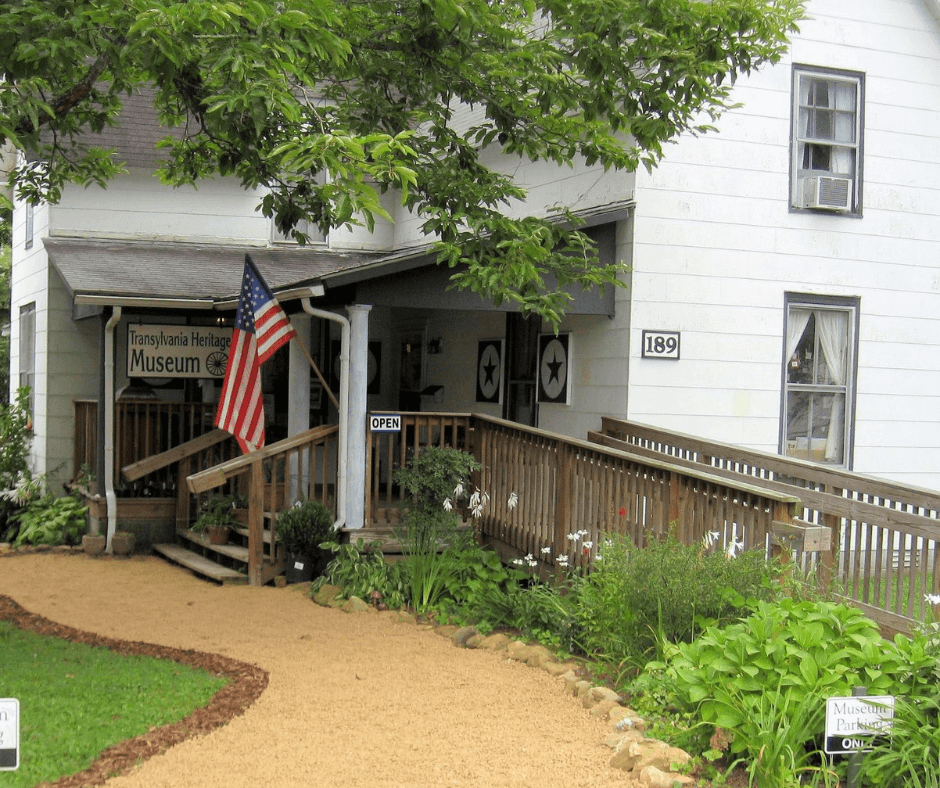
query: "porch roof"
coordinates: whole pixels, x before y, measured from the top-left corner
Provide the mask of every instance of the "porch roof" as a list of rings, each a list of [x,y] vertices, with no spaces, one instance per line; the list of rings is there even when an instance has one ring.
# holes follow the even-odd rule
[[[325,275],[361,265],[375,256],[361,253],[343,253],[310,246],[278,248],[94,240],[49,237],[43,241],[51,263],[63,279],[75,305],[162,305],[180,308],[232,308],[238,297],[246,252],[250,255],[273,291],[283,299],[290,290],[318,286]]]

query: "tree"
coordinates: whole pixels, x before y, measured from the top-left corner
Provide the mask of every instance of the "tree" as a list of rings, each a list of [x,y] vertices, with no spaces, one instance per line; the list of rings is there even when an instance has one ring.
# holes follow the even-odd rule
[[[163,143],[169,156],[160,173],[167,182],[181,185],[215,173],[236,176],[245,187],[270,186],[259,208],[287,233],[305,218],[327,231],[332,227],[386,215],[378,195],[392,189],[437,243],[439,261],[455,268],[454,282],[496,301],[508,299],[557,323],[566,302],[557,285],[615,284],[622,267],[601,267],[588,240],[568,221],[506,217],[506,205],[526,195],[519,183],[486,163],[498,155],[624,169],[656,165],[666,143],[684,132],[702,133],[727,106],[734,77],[780,58],[803,7],[797,0],[255,0],[6,0],[0,24],[0,134],[33,154],[32,163],[15,173],[16,185],[28,199],[56,201],[65,182],[104,184],[121,170],[108,152],[83,146],[80,135],[113,123],[128,92],[152,85],[161,122],[181,133]],[[474,108],[469,124],[459,120],[459,108]]]

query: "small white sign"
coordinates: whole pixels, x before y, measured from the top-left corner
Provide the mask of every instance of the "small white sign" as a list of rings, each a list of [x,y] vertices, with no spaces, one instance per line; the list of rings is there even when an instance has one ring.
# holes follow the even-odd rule
[[[893,725],[895,698],[891,696],[854,696],[827,698],[824,751],[828,754],[841,754],[866,751],[872,749],[872,739],[876,736],[883,736],[890,733]]]
[[[389,414],[385,415],[371,415],[369,419],[370,432],[401,432],[401,415]]]
[[[10,771],[18,769],[19,765],[19,703],[18,699],[5,698],[0,700],[0,771]]]

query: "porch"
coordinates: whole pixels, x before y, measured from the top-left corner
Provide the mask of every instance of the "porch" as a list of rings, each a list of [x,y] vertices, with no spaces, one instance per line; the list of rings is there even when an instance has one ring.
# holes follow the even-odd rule
[[[395,470],[428,445],[449,445],[472,453],[483,466],[473,484],[490,494],[490,504],[474,525],[480,539],[509,559],[531,554],[538,559],[544,547],[554,555],[570,553],[569,533],[583,529],[595,546],[615,532],[639,545],[670,532],[689,544],[715,533],[721,547],[735,542],[747,548],[788,553],[794,563],[887,627],[903,631],[928,614],[923,594],[940,592],[937,543],[940,538],[940,494],[800,461],[607,417],[585,442],[487,416],[464,413],[403,413],[400,433],[367,432],[365,527],[356,536],[389,539],[395,526],[402,493],[393,482]],[[263,584],[282,572],[285,564],[272,529],[279,509],[301,496],[322,501],[336,514],[337,427],[319,427],[268,446],[252,455],[241,456],[227,433],[208,431],[172,448],[159,443],[173,439],[169,432],[139,427],[121,432],[115,458],[126,485],[170,491],[176,504],[171,540],[197,548],[202,558],[227,565],[236,575],[224,579]],[[190,525],[206,496],[219,493],[247,495],[244,529],[238,529],[238,542],[223,552],[192,537]],[[142,414],[131,414],[135,403],[118,403],[117,424],[138,424]],[[597,547],[570,556],[573,565],[588,567]],[[160,423],[195,425],[200,419],[161,417]],[[518,495],[518,507],[508,508],[509,493]],[[76,432],[85,427],[76,418]]]

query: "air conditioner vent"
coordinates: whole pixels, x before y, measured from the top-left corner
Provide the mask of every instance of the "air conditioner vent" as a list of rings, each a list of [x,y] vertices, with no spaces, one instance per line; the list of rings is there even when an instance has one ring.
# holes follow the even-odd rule
[[[845,178],[819,176],[803,178],[803,206],[807,208],[841,211],[850,211],[852,206],[852,180]]]

